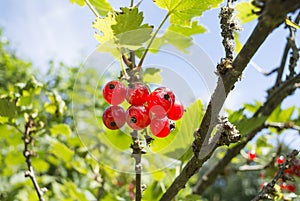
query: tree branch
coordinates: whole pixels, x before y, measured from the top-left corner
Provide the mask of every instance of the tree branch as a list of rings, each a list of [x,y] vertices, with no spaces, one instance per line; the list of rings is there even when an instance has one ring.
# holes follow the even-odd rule
[[[24,149],[23,154],[26,160],[27,167],[28,169],[25,173],[25,177],[29,177],[31,180],[33,184],[36,191],[38,197],[40,201],[45,201],[45,199],[43,197],[44,192],[48,191],[47,190],[46,188],[40,188],[40,187],[37,181],[34,170],[32,165],[31,158],[34,154],[32,150],[30,150],[30,146],[33,142],[33,137],[31,136],[32,132],[32,127],[34,126],[34,122],[31,116],[25,126],[25,129],[24,134],[22,138],[24,142]]]
[[[228,150],[223,158],[217,162],[217,164],[207,171],[202,178],[196,185],[193,190],[193,193],[200,194],[206,190],[206,188],[214,182],[218,175],[222,173],[224,168],[226,167],[235,156],[237,156],[247,143],[260,131],[265,128],[265,124],[262,122],[260,126],[259,124],[255,129],[251,131],[242,138],[240,143],[236,145],[232,148]],[[290,80],[287,80],[278,88],[271,94],[269,96],[265,103],[259,108],[252,118],[263,117],[261,116],[268,117],[273,111],[288,95],[292,94],[295,90],[294,83],[300,82],[300,74]]]
[[[293,150],[292,153],[288,154],[286,158],[286,162],[282,163],[284,164],[279,165],[279,169],[274,177],[271,182],[267,183],[258,194],[255,198],[252,199],[252,201],[258,201],[264,199],[269,199],[274,200],[274,195],[276,191],[276,190],[274,187],[277,181],[281,178],[282,178],[285,180],[286,180],[286,176],[284,175],[284,171],[293,165],[293,160],[299,153],[299,151],[295,150]]]
[[[215,90],[208,105],[199,129],[194,134],[195,138],[193,145],[195,155],[191,158],[183,169],[183,170],[163,195],[161,201],[171,200],[185,185],[192,175],[196,174],[205,161],[209,158],[217,147],[215,146],[211,147],[208,153],[202,155],[200,152],[202,145],[206,138],[210,138],[211,133],[217,122],[216,120],[221,109],[225,101],[227,96],[232,89],[235,83],[240,77],[250,60],[267,37],[273,30],[283,22],[287,13],[294,11],[300,7],[300,1],[296,0],[285,1],[277,0],[271,0],[266,2],[266,4],[258,23],[255,29],[240,52],[234,60],[232,65],[233,67],[220,76]]]

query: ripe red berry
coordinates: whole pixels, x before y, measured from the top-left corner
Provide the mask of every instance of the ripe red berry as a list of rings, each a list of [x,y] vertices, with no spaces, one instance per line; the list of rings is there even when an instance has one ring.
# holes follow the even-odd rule
[[[102,92],[104,98],[108,103],[113,105],[117,105],[123,102],[125,98],[126,94],[126,89],[124,85],[124,84],[119,81],[114,81],[116,80],[112,81],[111,81],[106,84],[103,89]]]
[[[170,131],[170,126],[169,119],[166,117],[159,117],[155,116],[151,121],[150,125],[150,129],[153,135],[155,135],[157,137],[163,138],[169,135]]]
[[[175,101],[173,105],[170,109],[167,114],[168,118],[172,120],[178,120],[182,117],[184,112],[184,108],[180,101],[176,100]]]
[[[256,158],[256,154],[255,150],[251,150],[248,154],[248,159],[250,160],[254,160]]]
[[[146,85],[142,83],[134,83],[134,84],[129,86],[126,91],[126,98],[127,102],[131,104],[132,105],[143,105],[147,100],[148,94],[149,96],[149,91]]]
[[[165,116],[172,106],[175,101],[175,96],[173,92],[169,89],[165,87],[161,87],[156,89],[148,96],[148,97],[147,101],[149,110],[158,116]]]
[[[102,118],[104,125],[108,128],[112,130],[115,130],[121,128],[125,123],[125,112],[122,107],[118,106],[109,106],[104,112]]]
[[[126,114],[126,121],[129,126],[133,129],[136,130],[140,130],[147,127],[150,123],[149,110],[144,106],[131,106],[127,109]]]
[[[290,192],[295,192],[296,188],[297,187],[293,184],[288,184],[287,186],[287,190]]]
[[[279,156],[277,159],[277,164],[279,165],[284,163],[284,158],[285,160],[284,156]]]
[[[286,190],[287,189],[287,185],[284,181],[280,186],[282,190]]]

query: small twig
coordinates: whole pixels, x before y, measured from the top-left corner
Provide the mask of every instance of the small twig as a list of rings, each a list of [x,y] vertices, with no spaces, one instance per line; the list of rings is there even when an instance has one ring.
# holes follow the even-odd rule
[[[45,201],[45,199],[43,197],[44,192],[48,191],[47,190],[46,188],[40,188],[40,187],[37,181],[32,164],[31,159],[31,158],[34,154],[33,151],[31,151],[29,147],[32,145],[33,141],[33,137],[31,136],[32,132],[32,127],[34,126],[34,122],[31,116],[25,126],[25,129],[23,137],[24,145],[24,149],[23,154],[26,160],[27,167],[28,169],[25,173],[25,177],[29,177],[31,180],[33,184],[37,194],[40,201]]]
[[[253,66],[258,72],[266,76],[269,76],[273,74],[274,73],[279,71],[279,68],[276,68],[269,72],[266,71],[257,64],[255,62],[251,61],[248,63]]]
[[[294,122],[269,122],[270,123],[265,123],[265,127],[267,128],[270,127],[275,128],[279,131],[281,131],[285,129],[292,129],[300,132],[300,126],[294,124]]]
[[[284,174],[284,170],[285,170],[292,166],[294,162],[293,163],[293,159],[299,154],[299,151],[295,150],[294,150],[289,154],[287,155],[286,160],[284,163],[279,165],[279,169],[274,177],[270,182],[265,185],[255,198],[252,199],[252,201],[258,201],[264,199],[272,199],[273,201],[274,195],[276,193],[276,189],[274,187],[277,181],[281,178],[285,180],[286,180],[286,176]]]

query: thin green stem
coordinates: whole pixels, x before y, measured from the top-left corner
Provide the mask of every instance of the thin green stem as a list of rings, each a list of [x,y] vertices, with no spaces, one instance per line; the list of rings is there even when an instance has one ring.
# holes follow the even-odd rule
[[[96,17],[100,17],[100,15],[96,9],[94,7],[89,1],[90,0],[85,0],[85,2],[88,6],[92,12],[93,12]]]
[[[137,68],[140,69],[148,52],[155,38],[162,27],[170,15],[170,12],[168,12],[166,16],[165,16],[163,20],[160,24],[158,28],[152,37],[144,53],[141,58],[141,60],[140,60],[138,65]]]

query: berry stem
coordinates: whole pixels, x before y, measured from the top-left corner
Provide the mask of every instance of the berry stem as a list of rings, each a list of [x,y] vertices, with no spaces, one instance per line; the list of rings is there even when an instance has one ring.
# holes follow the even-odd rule
[[[166,21],[170,15],[172,13],[168,12],[166,16],[164,18],[160,24],[158,28],[155,32],[150,41],[147,47],[140,60],[138,64],[137,68],[140,69],[148,52],[155,38],[162,27],[163,25]]]
[[[133,142],[131,145],[132,151],[132,155],[131,155],[135,160],[135,171],[136,177],[135,175],[136,181],[136,188],[135,201],[141,201],[142,199],[142,186],[141,181],[142,165],[141,161],[142,157],[141,158],[143,148],[141,145],[141,143],[138,137],[138,132],[135,130],[131,132],[131,134]]]
[[[101,16],[100,15],[98,12],[89,1],[90,0],[85,0],[85,2],[88,6],[90,9],[94,14],[97,18]]]

